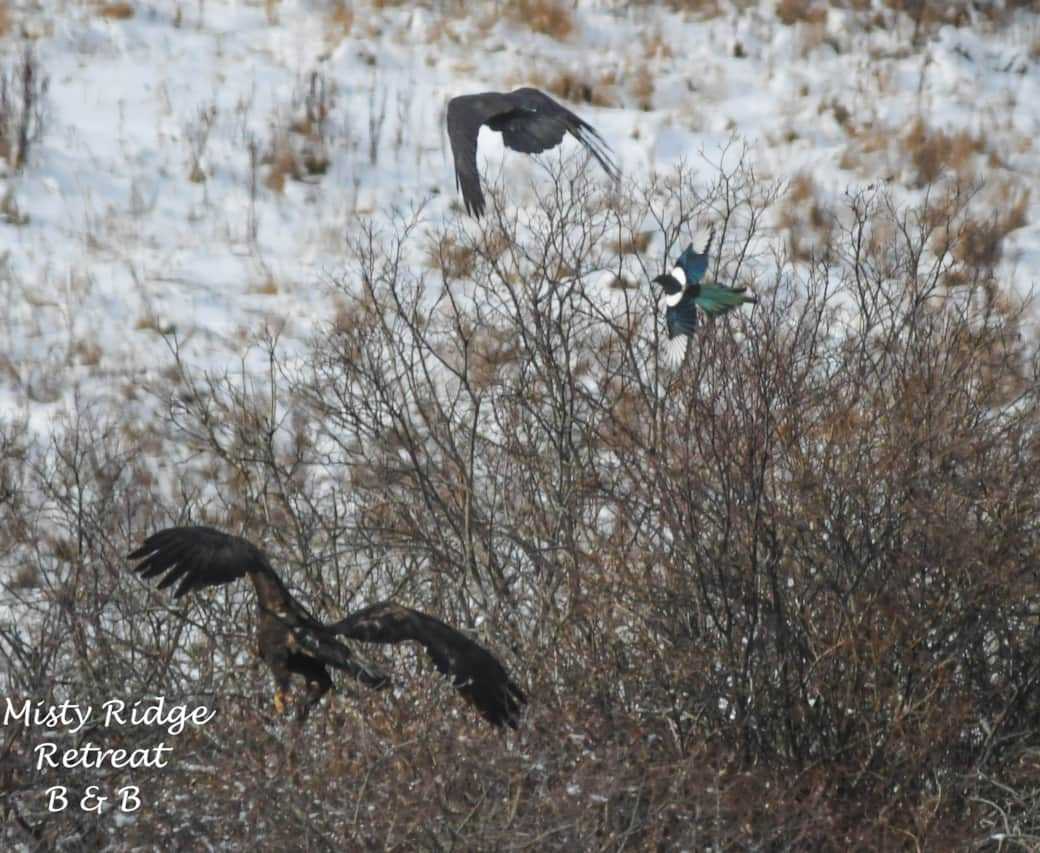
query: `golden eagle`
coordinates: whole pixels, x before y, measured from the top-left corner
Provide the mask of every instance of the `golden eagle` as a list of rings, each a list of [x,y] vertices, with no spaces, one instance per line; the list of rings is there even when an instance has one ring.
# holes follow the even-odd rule
[[[257,593],[259,654],[271,670],[276,684],[275,709],[283,714],[292,674],[302,675],[308,688],[305,696],[297,705],[296,719],[301,723],[333,684],[326,666],[344,670],[365,685],[378,689],[389,685],[388,676],[358,658],[338,637],[378,643],[395,643],[411,640],[423,645],[440,672],[451,677],[454,686],[492,725],[516,728],[526,697],[494,655],[455,629],[429,615],[389,602],[376,603],[330,626],[320,622],[292,597],[262,550],[246,540],[207,526],[169,528],[153,534],[128,558],[141,561],[133,569],[145,579],[165,575],[157,585],[160,590],[179,582],[173,597],[178,598],[195,589],[228,583],[248,574]]]

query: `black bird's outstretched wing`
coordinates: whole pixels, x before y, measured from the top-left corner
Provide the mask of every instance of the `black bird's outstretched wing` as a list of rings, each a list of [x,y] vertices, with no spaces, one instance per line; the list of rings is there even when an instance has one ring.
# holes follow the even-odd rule
[[[666,310],[666,322],[669,339],[682,335],[695,335],[697,324],[697,312],[693,295],[688,290],[677,305],[669,306]]]
[[[459,96],[449,100],[447,108],[447,128],[454,161],[457,187],[461,192],[467,213],[479,218],[485,210],[485,199],[481,189],[477,164],[477,145],[480,126],[494,116],[510,109],[504,95],[489,92],[481,94]]]
[[[489,124],[493,129],[502,131],[504,144],[511,149],[525,153],[539,153],[560,143],[565,132],[569,133],[583,145],[596,159],[611,179],[618,180],[620,173],[610,156],[609,148],[598,132],[589,124],[549,96],[537,89],[526,87],[515,90],[507,95],[512,105],[512,110],[504,115],[495,117]]]
[[[566,133],[571,134],[593,155],[611,178],[616,181],[620,174],[609,153],[609,148],[596,130],[575,114],[541,91],[526,86],[508,93],[489,92],[455,97],[449,101],[447,111],[447,126],[454,159],[457,186],[461,191],[467,212],[479,218],[485,210],[485,201],[480,185],[476,157],[479,128],[484,124],[503,134],[503,142],[508,148],[523,153],[540,153],[559,144]]]
[[[143,561],[133,568],[142,578],[149,579],[166,573],[157,585],[162,590],[180,580],[173,597],[178,598],[193,590],[231,582],[253,571],[270,571],[267,560],[258,548],[246,540],[209,527],[197,526],[168,528],[149,536],[141,546],[128,555],[129,559]]]
[[[493,725],[517,728],[520,712],[527,700],[523,692],[510,678],[504,667],[490,652],[455,629],[429,615],[389,602],[382,602],[362,609],[329,628],[337,633],[361,641],[390,644],[413,640],[424,646],[440,672],[452,678],[453,685]]]

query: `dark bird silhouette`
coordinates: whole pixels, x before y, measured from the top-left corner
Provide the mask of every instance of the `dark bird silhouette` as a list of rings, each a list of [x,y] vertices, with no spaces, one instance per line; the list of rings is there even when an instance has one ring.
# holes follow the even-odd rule
[[[297,703],[296,719],[301,723],[333,684],[327,666],[343,670],[368,687],[383,688],[390,683],[387,675],[358,657],[339,637],[375,643],[417,642],[424,646],[439,671],[451,678],[454,686],[492,725],[516,728],[526,697],[491,653],[455,629],[426,614],[388,602],[372,605],[331,626],[319,621],[294,599],[273,569],[265,553],[248,541],[211,527],[174,527],[152,534],[128,558],[140,561],[133,570],[146,579],[164,575],[158,584],[160,590],[179,583],[173,597],[178,598],[193,590],[229,583],[248,574],[258,597],[258,653],[272,671],[276,687],[274,705],[279,714],[284,712],[292,674],[304,677],[307,694]]]
[[[613,181],[621,175],[609,154],[610,148],[594,128],[550,97],[537,89],[526,87],[507,93],[490,92],[454,97],[447,105],[447,129],[454,159],[457,188],[461,190],[467,213],[479,218],[485,210],[485,200],[480,184],[476,155],[480,126],[485,125],[502,134],[504,145],[515,151],[531,154],[539,153],[558,146],[567,132],[580,142],[597,160]]]
[[[701,283],[708,267],[708,258],[714,235],[712,230],[702,253],[695,252],[692,242],[680,256],[671,272],[657,276],[653,282],[663,288],[666,307],[665,319],[669,342],[667,354],[672,363],[680,362],[685,355],[688,339],[695,334],[697,326],[697,307],[710,316],[720,316],[745,303],[757,303],[757,298],[746,294],[747,287],[732,288]]]

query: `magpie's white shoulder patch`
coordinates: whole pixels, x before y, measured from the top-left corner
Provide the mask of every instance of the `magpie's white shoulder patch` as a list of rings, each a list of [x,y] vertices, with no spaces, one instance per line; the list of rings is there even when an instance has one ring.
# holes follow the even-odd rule
[[[669,308],[673,308],[682,302],[682,296],[686,291],[686,278],[683,274],[681,269],[677,266],[672,271],[672,278],[678,280],[680,287],[673,293],[665,293],[665,303]]]
[[[676,265],[669,274],[678,281],[680,285],[685,286],[687,281],[685,273],[681,266]]]

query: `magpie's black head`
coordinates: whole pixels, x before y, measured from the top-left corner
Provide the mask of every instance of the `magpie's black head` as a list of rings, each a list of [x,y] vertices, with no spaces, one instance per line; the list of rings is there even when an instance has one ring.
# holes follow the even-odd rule
[[[677,288],[681,288],[680,282],[671,275],[666,273],[658,276],[653,279],[653,283],[660,285],[666,289],[666,291],[671,292]]]

